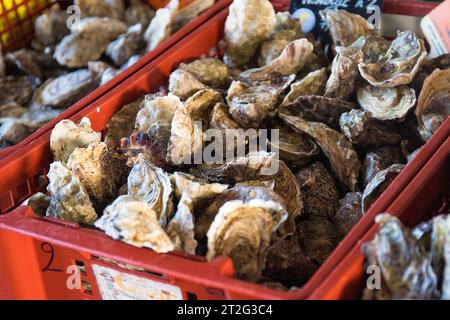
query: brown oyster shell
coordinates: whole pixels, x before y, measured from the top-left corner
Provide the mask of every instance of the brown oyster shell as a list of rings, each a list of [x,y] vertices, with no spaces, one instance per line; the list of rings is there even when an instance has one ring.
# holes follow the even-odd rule
[[[37,17],[34,23],[35,34],[35,38],[44,46],[50,46],[54,45],[69,33],[66,22],[68,17],[65,11],[61,10],[60,5],[56,3],[47,11]]]
[[[125,11],[125,21],[129,27],[140,23],[145,30],[155,15],[155,11],[148,5],[139,0],[130,0],[129,3],[130,3],[129,7]]]
[[[286,96],[280,106],[280,108],[286,105],[295,101],[299,96],[319,95],[321,94],[325,86],[327,80],[327,76],[326,69],[322,67],[322,69],[314,71],[309,73],[302,79],[291,84],[289,93]]]
[[[5,61],[9,64],[14,65],[21,71],[29,75],[38,79],[42,79],[42,73],[41,66],[38,61],[38,55],[35,51],[28,49],[24,48],[16,51],[8,52],[5,56]]]
[[[131,57],[137,53],[141,47],[143,41],[141,36],[142,30],[142,25],[139,24],[129,27],[126,33],[121,35],[117,39],[110,43],[106,49],[106,54],[113,62],[117,67],[119,67],[126,63]]]
[[[241,127],[232,117],[229,112],[228,106],[223,103],[217,103],[214,107],[211,113],[210,128],[226,130],[224,129],[240,129]]]
[[[178,69],[171,73],[169,80],[169,91],[176,96],[183,100],[188,98],[197,92],[203,89],[206,89],[207,87],[196,79],[194,75],[187,71],[182,69]]]
[[[400,164],[404,162],[402,152],[400,148],[396,146],[385,146],[371,151],[366,154],[363,166],[361,170],[361,182],[364,187],[373,179],[378,172],[385,169],[394,164]]]
[[[0,76],[0,105],[11,102],[14,102],[25,107],[32,97],[33,93],[33,90],[35,86],[33,82],[29,77],[25,76],[16,77],[9,76],[2,78]]]
[[[191,199],[195,201],[205,199],[211,198],[221,193],[228,188],[228,184],[212,183],[208,183],[207,181],[199,179],[192,175],[186,173],[180,172],[176,172],[171,176],[171,180],[175,190],[175,195],[180,199],[184,193],[186,195]]]
[[[207,86],[215,88],[221,88],[228,84],[230,80],[230,74],[227,65],[220,60],[216,58],[201,58],[186,64],[184,63],[180,64],[179,69],[184,70],[188,72],[194,76],[198,81]]]
[[[21,205],[22,206],[29,206],[33,211],[35,213],[39,216],[43,217],[46,213],[46,211],[50,204],[50,196],[47,195],[41,192],[37,192],[37,193],[33,195],[24,201]]]
[[[363,63],[374,63],[378,61],[387,51],[391,43],[383,37],[379,35],[368,35],[359,37],[356,41],[352,43],[350,47],[355,48],[360,48],[363,54]]]
[[[218,103],[222,101],[220,93],[212,89],[204,89],[197,92],[187,99],[184,103],[186,110],[194,121],[203,121],[203,123],[207,125],[209,123],[209,119],[211,112],[212,108]]]
[[[339,206],[337,210],[335,215],[332,220],[336,228],[338,229],[342,236],[345,236],[353,227],[359,220],[362,217],[363,213],[361,206],[361,198],[362,194],[359,192],[351,192],[346,194],[343,198],[339,200]]]
[[[137,157],[142,153],[143,157],[153,165],[161,168],[166,170],[170,169],[170,165],[167,163],[166,158],[167,149],[165,145],[157,138],[150,136],[146,133],[134,132],[128,137],[121,139],[120,144],[120,150],[126,155],[128,159],[127,164],[131,166],[137,161]]]
[[[125,6],[123,0],[109,0],[105,1],[101,0],[75,0],[74,4],[78,6],[83,17],[108,17],[117,19],[122,20],[124,17]]]

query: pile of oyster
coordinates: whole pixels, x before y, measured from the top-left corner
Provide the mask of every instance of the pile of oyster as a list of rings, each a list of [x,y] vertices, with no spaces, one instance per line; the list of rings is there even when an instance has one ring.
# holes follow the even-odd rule
[[[41,214],[97,227],[112,237],[135,246],[150,248],[158,252],[177,250],[205,256],[209,261],[221,255],[231,258],[238,278],[283,290],[302,286],[327,258],[341,240],[401,171],[405,164],[436,129],[449,112],[449,56],[427,61],[423,41],[410,31],[403,31],[391,42],[381,37],[360,17],[341,10],[324,11],[335,45],[335,57],[330,63],[312,35],[302,33],[299,22],[287,12],[276,13],[268,0],[235,0],[231,5],[225,27],[223,60],[216,57],[206,57],[180,64],[170,76],[167,90],[147,95],[122,107],[109,121],[103,142],[100,133],[93,130],[87,117],[79,125],[65,119],[54,128],[50,142],[55,162],[50,165],[48,195],[40,194],[26,202]],[[269,129],[267,148],[251,149],[252,135],[228,138],[230,132],[254,132],[258,129]],[[208,151],[216,161],[196,161]],[[221,148],[211,147],[213,141],[226,141]],[[226,157],[238,150],[245,151],[237,157]]]
[[[143,0],[130,0],[127,7],[124,0],[75,0],[74,4],[79,8],[81,15],[80,19],[60,8],[59,4],[55,4],[46,12],[35,19],[35,36],[30,47],[2,55],[0,46],[0,149],[16,144],[58,115],[65,109],[136,62],[140,57],[155,48],[172,34],[213,3],[209,0],[199,1],[206,4],[198,5],[187,11],[179,10],[178,0],[173,0],[164,8],[155,11]]]
[[[363,246],[367,266],[377,266],[380,271],[379,287],[375,289],[364,289],[363,299],[375,299],[379,300],[392,299],[450,299],[450,214],[439,215],[430,220],[419,224],[411,230],[407,228],[395,217],[385,214],[381,214],[375,219],[379,224],[379,230],[374,239]]]

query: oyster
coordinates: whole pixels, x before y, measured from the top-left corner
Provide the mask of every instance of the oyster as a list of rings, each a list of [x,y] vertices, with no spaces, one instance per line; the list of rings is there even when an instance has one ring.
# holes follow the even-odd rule
[[[41,217],[45,216],[47,208],[49,207],[50,203],[50,197],[42,192],[38,192],[27,199],[20,205],[24,206],[28,206],[32,209],[34,213]]]
[[[310,217],[331,218],[335,215],[339,199],[339,194],[333,178],[324,165],[320,162],[315,162],[296,172],[296,177],[299,184],[304,204],[304,213]]]
[[[125,153],[128,158],[127,165],[133,166],[136,161],[138,156],[141,155],[149,162],[153,165],[161,168],[166,170],[170,169],[170,165],[166,162],[166,145],[164,144],[158,139],[152,136],[150,136],[146,133],[134,132],[128,137],[121,139],[120,143],[120,147],[121,151]]]
[[[361,196],[362,196],[360,192],[351,192],[346,194],[343,198],[339,200],[339,206],[334,217],[333,217],[332,221],[342,236],[345,236],[353,227],[359,220],[362,217],[363,213],[361,206]]]
[[[203,199],[207,199],[216,196],[221,193],[229,187],[225,184],[215,183],[209,183],[203,180],[199,179],[192,175],[181,172],[175,172],[171,177],[171,181],[175,188],[175,193],[178,198],[181,198],[183,194],[195,201]]]
[[[437,297],[437,278],[432,268],[430,257],[409,232],[403,226],[398,219],[387,214],[383,214],[376,217],[376,222],[380,225],[379,230],[374,239],[370,242],[364,244],[362,250],[366,258],[366,265],[370,265],[379,266],[381,273],[381,289],[377,290],[373,290],[365,289],[363,296],[364,299],[375,299],[379,300],[388,299],[429,299]]]
[[[183,105],[178,97],[170,94],[167,96],[161,96],[147,95],[144,99],[142,107],[137,114],[135,127],[138,132],[146,133],[150,136],[156,137],[158,139],[166,146],[171,135],[171,128],[173,119],[177,109],[183,107]]]
[[[4,77],[6,74],[6,70],[5,63],[3,55],[1,43],[0,46],[0,79]]]
[[[361,171],[362,183],[364,187],[371,181],[379,171],[383,170],[394,164],[400,164],[404,162],[403,157],[401,151],[399,147],[391,146],[386,146],[371,151],[366,154],[363,166]]]
[[[211,260],[219,256],[228,256],[232,261],[239,278],[250,281],[255,282],[260,279],[265,264],[267,253],[273,234],[279,226],[286,218],[287,214],[283,207],[278,203],[271,201],[265,201],[258,199],[253,199],[246,203],[239,200],[230,201],[224,204],[219,210],[207,234],[208,240],[208,248],[207,259]]]
[[[418,123],[418,129],[423,139],[427,141],[450,114],[450,68],[444,70],[436,69],[430,76],[425,79],[422,90],[420,93],[417,106],[415,111]]]
[[[299,96],[319,95],[321,94],[325,86],[327,80],[327,76],[326,69],[322,67],[322,69],[314,71],[309,73],[302,79],[291,84],[289,93],[286,96],[280,106],[280,108],[286,105],[295,101]]]
[[[352,43],[350,47],[362,49],[361,50],[363,54],[363,58],[362,62],[366,64],[367,63],[374,63],[378,61],[387,51],[391,43],[383,37],[379,35],[369,35],[367,36],[363,36],[359,37],[356,41]]]
[[[274,111],[277,106],[278,101],[281,95],[294,79],[294,75],[287,77],[281,77],[268,82],[264,82],[256,84],[247,84],[241,81],[233,81],[228,90],[226,99],[229,106],[229,110],[234,120],[235,120],[241,125],[246,128],[258,128],[265,119]]]
[[[25,138],[38,129],[40,125],[36,122],[22,119],[14,118],[0,118],[0,138],[1,144],[7,143],[7,145],[13,145],[18,143]]]
[[[126,23],[130,26],[137,24],[141,24],[143,29],[146,29],[151,21],[155,15],[155,11],[149,6],[145,4],[140,0],[130,0],[129,3],[130,3],[129,7],[125,10],[125,19]]]
[[[360,63],[358,66],[361,76],[373,86],[386,87],[393,87],[410,83],[418,72],[427,54],[423,41],[416,36],[413,32],[409,31],[398,32],[397,36],[392,42],[386,54],[382,56],[379,60],[373,63]]]
[[[22,72],[31,76],[37,79],[42,79],[42,73],[41,66],[38,61],[38,55],[35,51],[28,49],[24,48],[17,51],[10,52],[5,55],[5,60],[8,64],[16,66],[18,70],[22,71]]]
[[[55,217],[63,220],[68,221],[86,224],[93,224],[97,218],[97,214],[93,207],[88,194],[77,175],[71,172],[64,164],[59,161],[51,163],[48,175],[49,183],[47,189],[50,195],[50,204],[45,215]]]
[[[274,9],[271,3],[267,0],[235,0],[230,6],[228,16],[225,23],[225,45],[224,62],[231,67],[238,67],[248,63],[255,54],[262,42],[269,38],[277,23]]]
[[[157,167],[153,167],[148,161],[146,161],[143,155],[139,155],[128,177],[128,195],[143,199],[156,214],[156,217],[160,225],[164,228],[172,216],[174,209],[172,198],[173,198],[173,191],[169,176],[161,169]]]
[[[280,114],[280,117],[290,126],[295,130],[306,133],[313,138],[328,158],[333,169],[339,181],[351,191],[356,191],[359,172],[361,165],[357,154],[352,145],[343,134],[332,129],[324,124],[316,122],[307,122],[297,117]]]
[[[446,53],[448,54],[443,54],[434,58],[429,60],[425,60],[420,71],[416,75],[411,85],[415,90],[416,92],[420,92],[422,88],[424,80],[436,69],[440,69],[442,70],[450,68],[450,53]]]
[[[407,113],[416,105],[416,97],[414,89],[402,85],[390,88],[376,87],[367,84],[357,89],[357,99],[359,104],[365,111],[369,111],[374,118],[381,120],[391,120],[396,119],[403,120]]]
[[[54,57],[59,64],[71,68],[78,68],[86,66],[89,61],[95,61],[99,59],[106,49],[109,43],[116,38],[127,31],[127,26],[124,22],[111,18],[90,17],[82,19],[72,27],[71,33],[63,38],[63,39],[57,46],[55,50]]]
[[[344,100],[348,100],[353,93],[359,76],[358,71],[358,64],[362,62],[363,56],[362,52],[359,48],[343,47],[336,48],[337,54],[333,61],[331,69],[331,74],[326,83],[324,97],[338,98]]]
[[[106,49],[106,53],[109,58],[113,61],[116,66],[120,66],[127,62],[129,58],[136,54],[140,48],[142,44],[142,35],[141,37],[142,29],[142,24],[138,24],[132,26],[128,28],[127,32],[109,44]]]
[[[25,107],[32,97],[34,86],[34,84],[30,78],[25,76],[16,77],[10,76],[2,78],[0,76],[0,105],[11,102],[14,102]]]
[[[124,106],[112,116],[108,122],[107,127],[107,133],[105,138],[105,142],[110,150],[114,150],[120,146],[120,139],[124,137],[131,135],[135,127],[135,120],[137,119],[137,115],[140,109],[144,106],[143,102],[144,98],[141,98]]]
[[[339,119],[342,114],[351,110],[357,107],[353,104],[340,99],[312,95],[308,96],[300,96],[293,102],[279,108],[279,114],[283,114],[291,116],[299,117],[305,120],[310,121],[321,122],[329,126],[334,129],[339,129]]]
[[[25,114],[28,110],[28,109],[23,107],[15,102],[10,102],[0,105],[0,118],[8,118],[6,117],[14,118],[18,118]]]
[[[184,63],[180,64],[179,69],[184,70],[188,72],[194,76],[199,82],[205,85],[215,88],[221,88],[228,84],[230,79],[230,74],[228,68],[225,63],[218,59],[214,58],[200,58],[186,64]]]
[[[55,161],[59,161],[66,163],[71,153],[78,147],[86,147],[93,143],[101,141],[101,133],[95,131],[91,128],[91,124],[88,118],[84,117],[78,125],[67,119],[61,121],[53,128],[50,138],[50,147]]]
[[[393,180],[394,180],[404,167],[404,165],[400,164],[394,164],[383,170],[378,172],[370,182],[366,186],[362,195],[362,208],[363,212],[366,212],[380,195],[383,193]]]
[[[109,206],[105,210],[103,215],[95,224],[96,227],[102,230],[111,237],[137,247],[146,247],[160,253],[164,253],[172,251],[176,248],[168,236],[158,223],[157,215],[148,204],[141,199],[126,195],[119,197]]]
[[[208,124],[212,108],[218,103],[222,101],[220,93],[212,89],[204,89],[197,92],[186,100],[184,104],[186,109],[186,110],[194,121],[198,121],[202,120],[204,124]]]
[[[159,44],[165,40],[171,35],[175,17],[178,11],[179,4],[179,0],[171,0],[166,7],[158,9],[154,17],[151,21],[147,29],[144,34],[144,38],[147,42],[147,52],[154,50]]]
[[[326,22],[328,26],[331,37],[336,46],[349,46],[361,36],[370,35],[377,35],[377,33],[365,19],[359,15],[351,13],[345,10],[332,9],[320,10],[320,14]]]
[[[265,201],[272,201],[281,204],[285,209],[286,207],[284,199],[275,192],[269,188],[262,186],[237,185],[231,189],[225,190],[225,189],[208,204],[205,209],[198,212],[196,216],[195,232],[197,240],[203,239],[207,234],[207,232],[220,209],[224,204],[230,201],[239,200],[245,202],[247,202],[253,199],[259,199]]]
[[[53,46],[65,36],[69,33],[66,22],[68,17],[66,12],[61,9],[59,4],[54,4],[50,9],[37,17],[34,23],[35,34],[35,38],[44,46]]]
[[[297,242],[293,240],[289,240],[277,239],[270,247],[268,251],[265,269],[263,272],[263,276],[273,281],[278,281],[289,287],[295,286],[300,287],[306,283],[316,270],[316,266],[304,252]]]
[[[173,242],[176,249],[180,249],[187,253],[191,254],[195,254],[197,245],[197,241],[195,239],[194,230],[193,201],[184,193],[177,206],[177,210],[174,216],[170,221],[167,226],[166,231],[172,242]]]
[[[75,0],[74,4],[78,6],[83,17],[107,17],[122,20],[124,17],[125,9],[125,5],[123,0]]]
[[[232,117],[229,112],[229,110],[227,106],[223,103],[217,103],[214,107],[211,113],[210,128],[226,130],[227,129],[240,129],[241,127]]]
[[[354,109],[342,114],[339,121],[341,130],[344,134],[352,143],[368,146],[397,145],[401,140],[401,135],[393,128],[372,117],[371,112]]]
[[[203,89],[208,88],[200,82],[189,72],[181,69],[177,69],[176,71],[172,72],[169,78],[169,91],[176,96],[184,100],[188,98],[197,92]]]
[[[341,234],[330,220],[323,218],[314,218],[301,221],[297,224],[295,238],[299,243],[305,254],[318,266],[322,264],[328,257],[331,254],[342,238]]]
[[[91,143],[87,148],[76,148],[71,154],[67,162],[67,168],[72,171],[72,175],[76,176],[88,194],[93,205],[97,212],[102,212],[105,207],[117,196],[117,189],[114,180],[114,174],[104,161],[107,156],[108,149],[105,143],[101,142],[97,142],[95,143]]]

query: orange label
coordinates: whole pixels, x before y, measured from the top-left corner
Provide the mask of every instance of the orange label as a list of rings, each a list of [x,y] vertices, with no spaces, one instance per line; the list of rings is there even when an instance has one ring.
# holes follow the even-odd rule
[[[437,38],[448,54],[450,51],[450,0],[446,0],[446,1],[442,3],[433,10],[425,17],[427,21],[425,22],[433,24],[429,30],[424,30],[424,32],[428,38]],[[426,32],[431,30],[433,32]]]

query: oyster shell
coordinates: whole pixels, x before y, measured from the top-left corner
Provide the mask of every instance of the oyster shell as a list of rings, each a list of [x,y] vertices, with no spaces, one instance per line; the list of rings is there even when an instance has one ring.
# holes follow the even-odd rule
[[[146,29],[151,21],[155,15],[155,11],[148,5],[144,4],[141,0],[129,0],[129,7],[125,11],[125,22],[130,26],[137,24],[141,24],[143,29]]]
[[[208,248],[207,259],[211,260],[219,256],[228,256],[232,261],[239,278],[250,281],[255,282],[260,279],[265,264],[267,253],[273,234],[281,223],[286,219],[287,213],[281,205],[272,201],[265,201],[258,199],[253,199],[246,203],[239,200],[229,201],[222,206],[216,216],[207,234],[208,240]]]
[[[362,183],[364,187],[373,179],[378,172],[385,169],[394,164],[401,164],[404,162],[402,154],[400,148],[393,146],[386,146],[374,150],[366,154],[363,166],[361,171]]]
[[[381,288],[378,290],[371,290],[365,289],[363,296],[364,299],[375,299],[379,300],[390,299],[429,299],[437,297],[437,278],[432,268],[430,257],[414,238],[406,228],[402,225],[398,219],[387,214],[383,214],[376,217],[376,222],[380,225],[378,232],[373,240],[363,245],[362,250],[366,258],[366,265],[372,265],[380,267],[381,277]]]
[[[142,154],[145,159],[153,165],[162,168],[166,170],[170,169],[170,165],[166,162],[166,145],[164,144],[158,139],[152,136],[150,136],[146,133],[134,132],[128,137],[121,139],[120,148],[128,158],[127,165],[133,166],[136,161],[138,156]]]
[[[368,146],[397,145],[401,140],[401,135],[393,128],[372,117],[370,112],[355,109],[342,114],[339,121],[341,130],[344,134],[352,143]]]
[[[382,56],[379,60],[373,63],[360,63],[358,66],[361,76],[373,86],[386,87],[393,87],[410,83],[418,72],[427,54],[423,41],[416,36],[413,32],[409,31],[398,32],[397,37],[393,40],[386,54]]]
[[[302,79],[291,84],[289,93],[286,96],[280,106],[280,108],[286,105],[295,101],[299,96],[320,95],[324,88],[327,81],[327,77],[326,68],[321,69],[309,73]]]
[[[269,38],[277,23],[275,12],[271,3],[267,0],[235,0],[230,6],[228,16],[225,23],[225,45],[224,62],[231,67],[238,67],[248,63],[255,54],[262,42]]]
[[[2,47],[0,43],[0,78],[3,78],[6,74],[5,63],[2,51]]]
[[[346,194],[343,198],[339,200],[339,206],[334,217],[333,217],[332,221],[342,236],[345,236],[353,227],[359,220],[362,217],[363,213],[361,206],[361,198],[362,194],[359,192],[351,192]]]
[[[37,79],[42,79],[42,73],[41,66],[38,62],[37,53],[29,49],[24,48],[19,50],[7,53],[5,56],[5,60],[8,64],[16,66],[20,71],[33,77]]]
[[[171,128],[173,119],[177,109],[183,107],[183,105],[178,97],[170,94],[167,96],[161,96],[147,95],[144,99],[142,107],[137,114],[135,127],[138,132],[146,133],[150,136],[155,137],[161,141],[166,146],[171,135]]]
[[[228,106],[223,103],[217,103],[214,107],[211,113],[210,128],[226,130],[227,129],[240,129],[241,127],[232,117],[229,112]]]
[[[200,82],[189,72],[182,69],[177,69],[176,71],[172,72],[169,78],[169,91],[176,96],[184,100],[188,98],[197,92],[204,89],[208,88]]]
[[[309,95],[311,96],[300,96],[293,102],[284,106],[280,107],[279,114],[281,114],[298,117],[308,121],[322,122],[334,129],[339,129],[339,119],[342,114],[351,110],[356,107],[355,105],[346,101],[335,98],[329,98],[321,96]]]
[[[212,89],[204,89],[197,92],[187,99],[184,103],[186,110],[194,121],[202,120],[206,124],[208,124],[212,108],[218,103],[222,101],[220,93]]]
[[[405,166],[401,164],[394,164],[383,170],[378,172],[370,182],[366,186],[362,195],[362,209],[365,213],[375,201],[384,191],[397,176]]]
[[[67,168],[72,171],[72,175],[76,176],[88,194],[93,205],[97,212],[102,212],[105,207],[117,196],[117,189],[114,180],[114,175],[103,160],[107,157],[108,149],[105,143],[101,142],[97,142],[95,143],[91,143],[87,148],[76,148],[71,154],[67,162]]]
[[[37,17],[34,23],[35,34],[35,38],[44,46],[50,46],[54,45],[70,32],[67,26],[67,12],[62,11],[59,4],[54,4],[50,9]]]
[[[180,249],[190,254],[195,254],[197,245],[197,241],[195,239],[194,229],[193,202],[186,194],[183,194],[177,206],[177,210],[174,216],[170,221],[167,226],[166,231],[172,242],[173,242],[176,249]]]
[[[46,213],[46,211],[50,204],[50,197],[42,192],[38,192],[27,199],[20,205],[23,206],[29,206],[33,211],[35,213],[39,216],[43,217]]]
[[[141,199],[126,195],[119,197],[109,206],[105,210],[103,215],[95,224],[96,227],[102,230],[113,239],[120,240],[131,245],[138,247],[146,247],[160,253],[164,253],[172,251],[176,248],[168,236],[158,223],[157,215],[148,204]]]
[[[59,161],[66,163],[71,153],[78,147],[86,147],[93,143],[101,141],[101,133],[95,131],[91,128],[91,124],[88,118],[84,117],[78,125],[67,119],[61,121],[53,128],[50,138],[50,148],[53,154],[54,161]]]
[[[221,193],[228,188],[228,184],[213,183],[209,183],[204,180],[198,179],[194,176],[186,173],[180,172],[175,172],[171,177],[171,181],[175,188],[175,193],[178,198],[181,198],[183,194],[195,201],[203,199],[211,198]]]
[[[62,220],[86,224],[93,224],[97,218],[97,214],[93,207],[88,194],[77,175],[74,174],[59,161],[51,163],[48,175],[49,183],[47,189],[51,197],[49,206],[46,213],[47,216],[52,216]]]
[[[227,65],[220,60],[216,58],[201,58],[186,64],[184,63],[180,64],[179,69],[184,70],[188,72],[194,76],[199,82],[205,85],[215,88],[221,88],[228,84],[230,80],[230,74]]]
[[[32,133],[37,130],[40,126],[39,124],[33,121],[26,120],[22,119],[12,118],[0,118],[0,138],[1,144],[13,145],[18,143]]]
[[[316,122],[307,122],[297,117],[280,114],[280,118],[295,130],[305,133],[312,137],[326,155],[339,181],[351,191],[356,191],[359,172],[361,165],[357,154],[353,148],[352,144],[347,139],[344,135],[330,128],[324,124]]]
[[[349,46],[361,36],[370,35],[377,35],[377,33],[365,19],[359,15],[351,13],[345,10],[332,9],[320,10],[320,14],[326,22],[328,26],[331,37],[336,46]]]
[[[119,147],[121,138],[131,135],[135,127],[135,123],[139,110],[144,106],[143,102],[144,98],[141,98],[124,106],[112,116],[108,122],[107,127],[107,133],[105,138],[105,142],[110,150],[113,150]]]
[[[119,67],[128,61],[130,57],[136,54],[140,48],[142,44],[142,24],[137,24],[128,28],[127,32],[109,44],[106,50],[107,56],[111,58],[115,65]]]
[[[78,6],[83,17],[107,17],[122,20],[124,17],[125,9],[125,5],[123,0],[75,0],[74,4]]]
[[[116,38],[127,31],[127,26],[124,22],[111,18],[90,17],[82,19],[72,27],[71,33],[63,38],[61,42],[56,47],[54,57],[59,64],[71,68],[78,68],[86,66],[89,61],[95,61],[99,59],[106,49],[109,43]]]
[[[374,118],[381,120],[389,120],[398,119],[403,120],[406,115],[416,104],[416,97],[414,89],[402,85],[390,88],[376,87],[367,84],[357,89],[357,99],[359,104],[365,111],[369,111]]]
[[[411,85],[416,92],[420,92],[422,88],[424,80],[436,69],[440,69],[442,70],[450,68],[450,53],[446,53],[448,54],[443,54],[435,58],[429,60],[425,60],[420,71],[416,75]]]
[[[299,184],[304,204],[304,211],[309,217],[332,218],[335,214],[338,204],[339,198],[339,194],[333,178],[324,165],[320,162],[315,162],[296,172],[296,177]]]
[[[359,76],[358,71],[358,64],[362,62],[363,54],[361,50],[357,48],[345,47],[336,47],[337,54],[333,61],[331,69],[331,74],[327,81],[325,88],[325,97],[338,98],[344,100],[348,100],[353,93]]]
[[[29,77],[25,76],[16,77],[10,76],[2,78],[0,76],[0,105],[11,102],[14,102],[25,107],[32,97],[33,91],[35,85]]]
[[[367,63],[374,63],[378,61],[387,51],[391,43],[383,37],[379,35],[369,35],[360,37],[355,41],[349,47],[362,49],[361,50],[363,54],[363,58],[362,62],[366,64]]]
[[[128,177],[128,195],[143,199],[156,214],[156,217],[160,225],[164,228],[172,216],[174,209],[173,200],[173,189],[168,174],[163,171],[162,169],[152,166],[150,162],[146,161],[143,155],[139,155]]]
[[[28,109],[20,105],[15,102],[10,102],[0,105],[0,118],[4,118],[8,117],[13,118],[18,118],[25,114],[28,110]]]
[[[144,34],[144,38],[147,42],[147,52],[154,50],[159,44],[165,40],[171,35],[173,26],[177,12],[178,12],[179,2],[178,0],[171,0],[166,7],[157,10],[154,17],[151,21],[147,29]]]
[[[430,76],[425,79],[422,90],[420,93],[417,106],[415,111],[418,122],[418,129],[423,139],[427,141],[450,114],[450,68],[444,70],[436,69]]]

